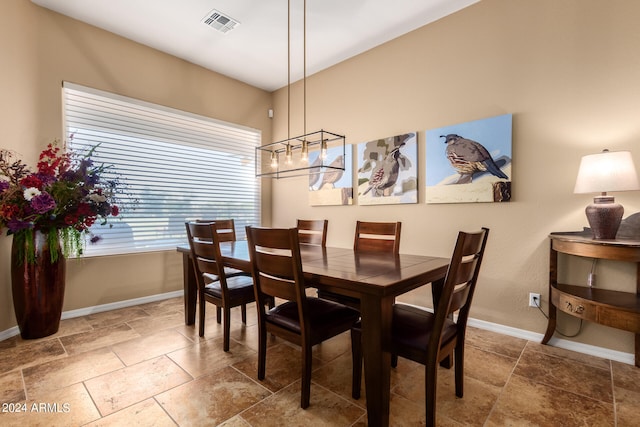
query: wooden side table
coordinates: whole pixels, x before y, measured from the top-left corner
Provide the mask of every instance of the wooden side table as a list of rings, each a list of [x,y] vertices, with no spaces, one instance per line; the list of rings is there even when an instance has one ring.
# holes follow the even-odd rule
[[[548,326],[541,344],[546,344],[555,333],[558,309],[575,317],[635,333],[635,365],[640,367],[640,239],[632,232],[623,238],[618,233],[618,240],[594,240],[590,230],[580,232],[550,233],[550,269],[549,292],[550,298]],[[557,279],[559,253],[592,258],[623,261],[636,263],[636,293],[608,290],[591,287],[560,283]]]

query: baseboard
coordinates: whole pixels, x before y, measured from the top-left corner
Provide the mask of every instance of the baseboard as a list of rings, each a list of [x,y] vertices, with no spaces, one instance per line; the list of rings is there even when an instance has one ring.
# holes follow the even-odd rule
[[[595,346],[557,338],[553,338],[549,341],[549,345],[577,352],[632,365],[635,363],[635,355],[631,354]],[[173,291],[173,292],[138,298],[112,303],[68,311],[62,313],[62,319],[74,318],[96,313],[107,311],[183,296],[183,291]],[[471,318],[468,322],[469,326],[535,342],[539,342],[543,339],[543,334],[515,328],[481,320]],[[0,332],[0,341],[15,336],[19,334],[19,328],[16,326],[7,330]]]
[[[74,318],[106,311],[114,310],[127,307],[132,306],[178,297],[182,297],[185,293],[181,290],[167,293],[159,294],[111,303],[79,309],[63,312],[61,318],[64,319]]]
[[[158,301],[183,296],[184,292],[180,290],[166,293],[143,297],[95,306],[62,312],[61,319],[69,319],[102,312]],[[7,330],[0,332],[0,341],[1,341],[14,336],[19,335],[19,328],[16,326]]]
[[[15,336],[19,334],[19,330],[17,326],[11,328],[4,331],[0,332],[0,341],[2,341],[11,337]]]
[[[632,365],[635,365],[635,355],[631,353],[627,353],[590,345],[553,337],[549,340],[548,344],[556,347],[615,361]],[[469,319],[468,325],[481,329],[528,340],[534,342],[541,342],[545,334],[543,334],[515,328],[475,319]]]

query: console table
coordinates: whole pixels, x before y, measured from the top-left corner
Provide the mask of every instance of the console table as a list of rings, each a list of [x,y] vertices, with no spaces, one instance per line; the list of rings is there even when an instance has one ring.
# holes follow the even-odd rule
[[[548,326],[541,344],[546,344],[554,334],[556,328],[557,310],[561,311],[582,319],[635,333],[635,365],[640,367],[640,240],[635,227],[640,219],[640,213],[631,216],[615,240],[594,240],[590,229],[580,232],[550,233],[550,269],[549,292],[550,298]],[[636,292],[627,292],[608,290],[592,287],[561,283],[557,279],[559,253],[592,258],[614,260],[636,263]]]

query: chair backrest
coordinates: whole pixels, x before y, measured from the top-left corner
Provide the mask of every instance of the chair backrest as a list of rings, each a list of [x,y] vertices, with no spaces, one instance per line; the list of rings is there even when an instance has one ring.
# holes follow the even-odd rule
[[[298,303],[298,307],[301,326],[303,322],[303,313],[306,307],[306,299],[300,252],[300,246],[297,228],[284,229],[253,227],[247,226],[246,231],[256,294],[257,305],[264,308],[268,297],[276,297]]]
[[[400,242],[401,222],[369,222],[357,221],[354,243],[354,251],[360,251],[379,252],[399,254]]]
[[[297,219],[297,226],[299,234],[299,242],[302,244],[318,245],[319,246],[326,247],[326,240],[328,224],[328,220],[305,220]]]
[[[219,244],[219,236],[216,230],[216,222],[206,222],[200,221],[185,222],[197,283],[199,287],[204,287],[204,274],[208,274],[218,276],[222,282],[226,280],[221,261],[221,256]]]
[[[445,280],[444,286],[435,310],[434,331],[441,331],[446,320],[453,313],[458,311],[457,326],[458,334],[462,334],[458,339],[463,339],[470,308],[476,285],[490,229],[483,227],[480,231],[471,233],[459,232],[454,250]],[[432,339],[441,339],[440,334],[432,334]],[[433,341],[430,345],[441,346],[439,341],[436,345]]]
[[[233,219],[216,219],[215,222],[217,233],[220,242],[236,241],[235,224]]]
[[[201,222],[208,223],[215,222],[215,226],[220,242],[235,241],[237,240],[236,237],[234,219],[199,219],[195,222]]]

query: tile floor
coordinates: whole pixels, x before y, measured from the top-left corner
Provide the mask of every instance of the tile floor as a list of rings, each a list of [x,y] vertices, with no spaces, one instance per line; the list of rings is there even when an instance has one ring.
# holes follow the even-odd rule
[[[283,341],[272,339],[267,355],[267,377],[262,383],[256,379],[257,364],[255,307],[250,307],[247,325],[241,325],[239,309],[234,310],[231,347],[229,353],[222,352],[222,332],[210,305],[205,337],[199,339],[195,326],[185,326],[182,299],[167,300],[63,321],[57,335],[37,340],[25,341],[16,337],[0,342],[0,426],[176,426],[221,425],[227,427],[267,426],[366,426],[365,396],[357,401],[350,398],[351,361],[349,335],[344,334],[314,348],[314,367],[310,406],[306,411],[299,408],[299,350]],[[480,425],[491,426],[637,426],[640,418],[640,368],[579,354],[470,327],[467,340],[465,394],[463,400],[455,397],[452,370],[440,369],[438,387],[438,424],[444,426]],[[402,359],[392,373],[391,426],[424,426],[424,374],[420,365]]]

